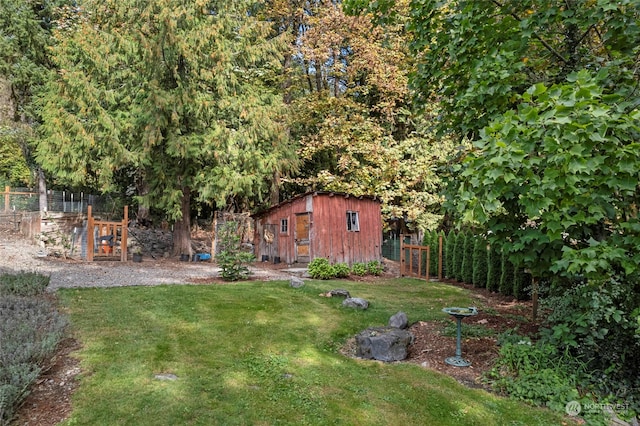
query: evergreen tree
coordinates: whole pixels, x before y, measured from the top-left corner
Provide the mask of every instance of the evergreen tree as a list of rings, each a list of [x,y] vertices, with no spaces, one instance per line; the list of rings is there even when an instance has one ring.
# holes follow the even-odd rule
[[[489,291],[493,292],[497,292],[500,286],[500,280],[502,272],[502,259],[501,252],[497,244],[491,244],[488,254],[488,262],[487,283],[486,287]]]
[[[446,237],[444,267],[444,275],[448,278],[454,278],[455,276],[454,260],[456,233],[452,230],[450,230]]]
[[[434,229],[431,233],[430,256],[430,273],[433,277],[438,275],[438,266],[439,244],[439,233]]]
[[[504,295],[512,295],[514,286],[514,267],[512,263],[509,259],[509,256],[504,249],[501,256],[501,268],[502,272],[500,277],[499,292]]]
[[[463,270],[464,248],[466,232],[458,232],[456,237],[454,250],[455,252],[454,257],[454,261],[455,279],[458,281],[463,281]]]
[[[476,287],[486,288],[488,270],[487,260],[487,240],[481,236],[477,236],[474,241],[473,256],[473,285]]]
[[[469,232],[465,232],[463,248],[462,276],[462,280],[466,283],[471,284],[473,280],[473,251],[475,236]]]
[[[191,253],[190,225],[191,201],[245,209],[268,196],[274,177],[295,166],[294,149],[288,140],[284,119],[286,112],[279,88],[274,84],[284,48],[273,36],[271,23],[260,19],[252,10],[253,3],[245,0],[198,2],[115,0],[87,0],[68,20],[59,22],[54,59],[61,71],[47,89],[43,100],[44,140],[39,144],[37,156],[43,167],[65,182],[90,185],[105,190],[113,188],[115,175],[124,170],[137,170],[148,185],[148,192],[139,198],[141,203],[161,210],[174,223],[173,254]]]
[[[528,300],[530,295],[531,278],[531,274],[525,272],[524,268],[517,268],[514,272],[514,278],[513,295],[519,300]]]

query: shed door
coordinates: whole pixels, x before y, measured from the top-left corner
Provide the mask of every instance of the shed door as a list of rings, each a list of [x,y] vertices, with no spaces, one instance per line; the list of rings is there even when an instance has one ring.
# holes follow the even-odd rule
[[[296,215],[295,232],[295,256],[297,262],[310,262],[310,213],[304,213],[306,214]]]

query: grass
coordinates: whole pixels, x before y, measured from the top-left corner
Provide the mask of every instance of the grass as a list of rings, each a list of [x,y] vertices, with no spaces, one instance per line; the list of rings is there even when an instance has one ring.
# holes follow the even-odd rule
[[[444,319],[443,306],[467,306],[472,300],[462,288],[407,279],[398,279],[372,284],[335,281],[310,281],[301,289],[291,289],[286,282],[253,283],[201,286],[172,286],[60,290],[60,296],[65,309],[69,312],[76,336],[85,345],[79,354],[84,372],[73,400],[74,410],[66,425],[122,424],[141,425],[275,425],[279,424],[392,425],[428,424],[441,425],[560,425],[563,418],[549,411],[531,407],[478,390],[465,388],[450,378],[414,365],[400,363],[386,364],[343,357],[337,352],[347,338],[369,326],[386,324],[390,316],[400,310],[406,311],[410,321]],[[343,287],[354,296],[366,298],[372,304],[366,312],[341,307],[341,298],[322,298],[319,293]],[[175,373],[177,381],[157,380],[155,374]]]

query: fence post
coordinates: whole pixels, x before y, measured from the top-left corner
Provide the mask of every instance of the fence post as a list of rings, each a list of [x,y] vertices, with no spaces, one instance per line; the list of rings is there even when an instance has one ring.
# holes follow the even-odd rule
[[[439,239],[438,251],[439,249],[438,258],[438,280],[442,281],[443,275],[443,236],[439,234],[438,241]]]
[[[128,241],[127,243],[128,235],[128,205],[124,205],[124,215],[121,228],[121,261],[123,262],[127,260],[127,255],[128,255],[127,251]]]
[[[404,276],[405,268],[405,263],[404,242],[404,235],[400,233],[400,276],[402,277]]]
[[[88,207],[87,230],[87,261],[93,261],[94,253],[94,221],[92,215],[92,207],[90,204]]]
[[[10,197],[10,186],[5,186],[4,199],[4,209],[5,213],[8,213],[9,211]]]

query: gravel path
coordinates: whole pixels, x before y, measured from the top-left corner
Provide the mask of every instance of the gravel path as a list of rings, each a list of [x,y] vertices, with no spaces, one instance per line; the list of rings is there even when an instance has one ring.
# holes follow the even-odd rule
[[[218,278],[220,270],[215,264],[207,262],[181,262],[171,259],[153,259],[147,256],[142,263],[107,261],[88,262],[75,259],[62,260],[43,255],[42,250],[37,246],[8,234],[0,232],[0,272],[36,272],[50,276],[49,291],[55,291],[60,288],[97,287],[117,287],[124,286],[195,283]],[[253,276],[261,280],[288,280],[292,275],[286,271],[252,268]]]

